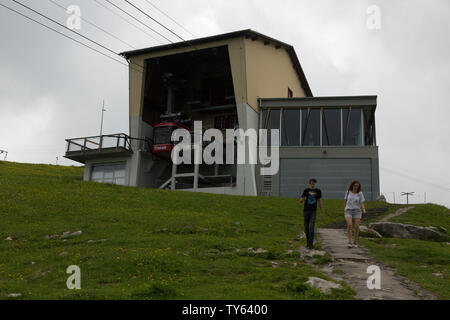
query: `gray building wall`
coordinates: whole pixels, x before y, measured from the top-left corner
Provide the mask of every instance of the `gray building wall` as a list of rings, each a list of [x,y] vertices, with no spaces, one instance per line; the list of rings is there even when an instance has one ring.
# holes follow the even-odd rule
[[[257,196],[257,190],[256,177],[255,173],[256,165],[254,164],[237,164],[236,185],[236,190],[233,191],[233,194],[245,195],[250,196]],[[258,129],[259,114],[247,103],[237,104],[237,109],[239,124],[240,128],[244,130],[253,129]],[[250,151],[249,145],[247,140],[246,143],[246,158],[249,159],[248,156]]]
[[[335,199],[342,199],[344,195],[346,188],[352,180],[360,180],[363,187],[363,191],[367,200],[375,200],[380,194],[379,178],[378,147],[366,146],[362,147],[344,146],[336,146],[334,147],[280,147],[280,168],[279,173],[271,177],[272,191],[270,195],[274,196],[289,197],[298,197],[300,191],[307,187],[310,178],[316,178],[318,181],[318,187],[324,192],[324,198]],[[263,195],[263,178],[259,174],[259,169],[257,173],[258,194]]]
[[[108,158],[101,158],[90,160],[86,160],[85,164],[83,180],[86,181],[91,181],[92,172],[93,166],[97,165],[108,164],[121,163],[125,162],[126,164],[126,168],[125,185],[128,186],[133,186],[132,182],[130,178],[131,177],[132,161],[132,155],[124,157]]]

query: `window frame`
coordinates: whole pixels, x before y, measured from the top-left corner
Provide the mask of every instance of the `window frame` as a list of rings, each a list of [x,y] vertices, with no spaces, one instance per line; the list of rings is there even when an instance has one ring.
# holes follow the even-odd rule
[[[310,115],[313,110],[319,110],[319,144],[307,147],[328,147],[345,146],[349,147],[353,146],[357,147],[372,146],[376,146],[376,134],[375,115],[374,110],[371,116],[371,122],[367,124],[368,126],[372,125],[373,127],[371,132],[372,138],[372,144],[366,144],[366,129],[369,130],[366,126],[365,112],[363,107],[357,106],[328,107],[320,106],[316,106],[312,107],[276,107],[272,108],[268,107],[260,109],[259,123],[259,129],[266,129],[269,123],[271,110],[275,110],[279,111],[279,128],[280,132],[279,139],[279,147],[305,147],[305,142],[306,132],[308,129],[310,122]],[[324,127],[326,127],[325,119],[326,122],[325,110],[336,109],[340,110],[340,144],[334,145],[325,145],[323,142]],[[299,131],[300,145],[282,145],[283,139],[283,135],[288,133],[283,131],[286,126],[286,120],[283,113],[287,110],[299,110],[300,114],[299,119]],[[345,140],[347,137],[347,126],[349,123],[352,109],[358,109],[360,112],[360,121],[361,139],[360,144],[355,145],[345,144]],[[344,119],[344,110],[349,110],[346,119]],[[304,126],[304,119],[308,122]],[[264,120],[263,113],[265,113],[265,118]]]
[[[90,175],[90,181],[100,183],[108,183],[116,185],[122,185],[122,186],[126,185],[127,173],[127,162],[125,161],[119,161],[121,162],[103,163],[96,163],[92,164]],[[93,176],[96,171],[95,172],[96,167],[107,167],[109,166],[117,167],[119,166],[123,166],[124,176],[122,177],[116,177],[115,175],[116,171],[120,171],[116,168],[113,170],[105,170],[105,169],[97,171],[102,173],[102,178],[100,179],[93,179]],[[112,182],[105,182],[105,173],[112,173]],[[124,183],[120,184],[119,184],[115,182],[119,179],[123,179]],[[109,179],[111,178],[106,178]]]

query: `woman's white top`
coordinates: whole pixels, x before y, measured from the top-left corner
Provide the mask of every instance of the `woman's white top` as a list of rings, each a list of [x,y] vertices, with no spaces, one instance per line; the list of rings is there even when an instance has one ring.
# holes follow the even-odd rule
[[[360,209],[361,205],[365,200],[364,196],[362,192],[360,192],[356,194],[352,192],[348,191],[347,190],[345,197],[345,199],[347,199],[346,207],[344,208],[347,210],[351,210]]]

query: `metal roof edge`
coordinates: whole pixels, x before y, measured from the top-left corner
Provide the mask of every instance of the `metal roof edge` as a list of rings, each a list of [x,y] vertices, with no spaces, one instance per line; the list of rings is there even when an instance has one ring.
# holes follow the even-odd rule
[[[258,98],[258,103],[260,107],[279,107],[286,106],[284,107],[295,106],[377,106],[377,100],[378,96],[374,95],[360,95],[358,96],[334,96],[314,97],[280,98]]]
[[[175,48],[194,46],[198,44],[234,38],[238,37],[259,38],[284,48],[288,53],[293,63],[293,65],[296,70],[301,82],[302,87],[308,97],[312,97],[313,95],[305,74],[299,60],[294,47],[291,45],[273,38],[249,29],[242,30],[206,37],[174,43],[124,52],[119,54],[128,60],[130,57],[143,54],[168,50]]]

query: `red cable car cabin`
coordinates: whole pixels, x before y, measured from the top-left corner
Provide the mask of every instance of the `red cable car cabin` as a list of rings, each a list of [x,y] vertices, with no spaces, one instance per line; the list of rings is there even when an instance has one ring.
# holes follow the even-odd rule
[[[185,126],[175,122],[165,122],[167,123],[162,123],[155,125],[154,130],[154,135],[153,139],[154,143],[152,147],[152,152],[157,154],[160,153],[165,153],[170,152],[174,149],[174,144],[171,139],[173,132],[178,129],[185,129],[189,131],[189,128]]]

